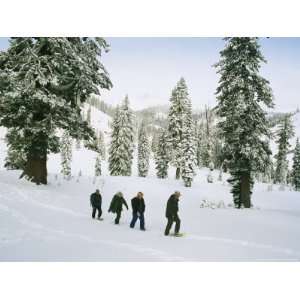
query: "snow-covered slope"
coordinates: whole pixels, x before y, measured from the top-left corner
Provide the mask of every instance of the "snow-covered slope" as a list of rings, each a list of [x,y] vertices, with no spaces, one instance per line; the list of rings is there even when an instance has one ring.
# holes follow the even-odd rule
[[[300,208],[299,193],[289,191],[281,192],[276,188],[272,192],[267,192],[267,186],[262,184],[256,185],[253,196],[254,208],[249,210],[237,210],[227,206],[231,201],[228,184],[217,181],[213,184],[209,184],[204,180],[208,170],[200,170],[192,188],[184,188],[181,182],[173,179],[174,169],[170,179],[164,180],[156,179],[153,175],[148,178],[101,176],[94,184],[92,176],[86,174],[79,178],[75,177],[70,181],[65,181],[51,173],[48,186],[36,186],[23,180],[18,180],[18,171],[0,171],[0,260],[5,261],[37,261],[89,261],[93,260],[106,261],[198,261],[208,260],[212,261],[267,260],[300,260],[300,243],[297,237],[300,236]],[[144,192],[146,204],[146,232],[128,228],[132,212],[124,210],[120,225],[113,225],[113,216],[107,212],[111,198],[120,189],[128,202],[140,190]],[[166,202],[169,196],[175,190],[180,190],[183,195],[180,204],[180,214],[182,222],[182,231],[187,233],[184,238],[165,237],[163,233],[166,222],[164,215]],[[103,198],[103,221],[92,220],[88,197],[96,188],[100,188]],[[215,209],[199,207],[204,199],[213,203],[225,202],[225,208]],[[80,160],[85,164],[85,159]]]
[[[49,181],[48,186],[37,186],[24,180],[18,180],[19,171],[12,171],[0,170],[0,261],[151,261],[228,261],[285,260],[300,261],[300,198],[299,193],[287,190],[281,192],[276,185],[270,192],[266,184],[256,184],[253,195],[254,208],[247,210],[237,210],[229,206],[232,202],[229,186],[224,175],[223,182],[217,181],[218,173],[214,173],[215,180],[213,184],[206,183],[207,169],[198,170],[192,188],[185,188],[181,181],[174,180],[175,170],[171,168],[168,179],[156,179],[153,160],[151,161],[150,174],[146,179],[137,177],[136,159],[134,160],[132,177],[112,177],[108,175],[107,162],[102,165],[103,175],[94,181],[94,173],[95,153],[82,148],[77,151],[74,147],[72,167],[73,178],[69,181],[63,180],[60,174],[60,155],[50,155],[48,163]],[[144,191],[146,206],[146,232],[141,232],[136,224],[136,229],[129,229],[131,211],[124,211],[120,226],[113,225],[113,216],[107,212],[111,198],[118,191],[122,191],[129,204],[132,197],[139,191]],[[182,221],[182,231],[187,234],[182,238],[166,237],[162,234],[167,221],[164,215],[167,198],[176,190],[181,190],[182,196],[179,214]],[[103,221],[92,220],[88,197],[96,188],[100,188],[103,198]],[[98,129],[109,132],[108,124],[111,120],[106,115],[92,108],[92,124]],[[216,205],[224,203],[223,208],[200,208],[204,200]],[[0,162],[5,156],[5,144],[0,139]],[[81,169],[82,176],[77,176]]]

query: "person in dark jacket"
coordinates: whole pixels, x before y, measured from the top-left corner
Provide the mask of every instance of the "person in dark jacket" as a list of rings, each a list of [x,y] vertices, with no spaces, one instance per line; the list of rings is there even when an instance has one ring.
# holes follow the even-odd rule
[[[128,206],[125,199],[124,198],[122,193],[121,192],[117,192],[119,193],[115,194],[110,204],[110,206],[108,212],[116,213],[115,224],[119,224],[119,223],[121,216],[122,208],[124,204],[128,211]]]
[[[132,214],[133,216],[130,225],[131,228],[134,228],[136,222],[139,217],[140,223],[140,229],[144,231],[145,231],[144,213],[145,211],[145,204],[142,192],[139,192],[136,197],[135,197],[131,200],[132,208]]]
[[[178,215],[178,205],[179,199],[181,195],[180,192],[177,191],[173,194],[172,194],[168,200],[166,210],[166,217],[168,220],[168,222],[165,230],[165,234],[166,236],[169,235],[170,230],[173,224],[174,221],[175,223],[175,235],[179,235],[180,225],[181,222]]]
[[[96,189],[96,192],[92,194],[91,193],[90,200],[90,205],[91,205],[93,210],[92,211],[92,217],[94,220],[97,210],[98,212],[98,219],[100,219],[102,214],[102,208],[101,210],[102,201],[102,197],[99,190],[100,189]]]

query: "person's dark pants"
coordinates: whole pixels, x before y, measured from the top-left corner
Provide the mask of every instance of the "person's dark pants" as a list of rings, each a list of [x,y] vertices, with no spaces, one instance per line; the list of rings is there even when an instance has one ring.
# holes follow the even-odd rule
[[[145,227],[144,214],[142,213],[133,212],[133,215],[132,220],[130,224],[131,229],[132,228],[134,227],[137,220],[139,217],[140,223],[140,229],[143,230],[145,229]]]
[[[92,216],[92,218],[95,218],[96,213],[98,210],[98,218],[100,218],[102,214],[102,212],[101,207],[93,207]]]
[[[116,211],[116,213],[115,224],[119,224],[119,223],[121,216],[121,211]]]
[[[165,231],[165,235],[168,235],[173,224],[174,221],[175,223],[175,232],[176,234],[179,233],[180,228],[180,224],[181,222],[177,214],[172,216],[167,217],[168,221]]]

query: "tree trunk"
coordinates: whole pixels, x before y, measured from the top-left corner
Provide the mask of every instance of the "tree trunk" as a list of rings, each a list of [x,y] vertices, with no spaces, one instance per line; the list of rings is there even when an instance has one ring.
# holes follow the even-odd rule
[[[47,158],[46,156],[41,158],[39,157],[28,156],[26,166],[21,178],[25,176],[31,181],[34,182],[39,185],[40,184],[47,184]]]
[[[180,179],[180,175],[181,171],[180,173],[180,168],[176,168],[176,178],[177,180]]]
[[[241,202],[244,206],[245,208],[249,208],[251,207],[250,190],[250,174],[248,173],[243,173],[241,176],[241,188],[240,192],[241,198]]]

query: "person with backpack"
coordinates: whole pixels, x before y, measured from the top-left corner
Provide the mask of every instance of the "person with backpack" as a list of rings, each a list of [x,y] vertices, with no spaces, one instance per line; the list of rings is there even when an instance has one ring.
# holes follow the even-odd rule
[[[128,206],[125,199],[124,198],[122,193],[120,192],[119,192],[115,194],[110,204],[110,206],[108,212],[116,213],[115,224],[119,224],[123,207],[124,204],[128,211]]]
[[[175,223],[175,236],[180,236],[179,232],[180,228],[181,221],[178,215],[178,209],[179,211],[178,205],[179,199],[181,195],[182,194],[178,191],[175,192],[175,193],[171,195],[167,202],[166,213],[166,217],[168,220],[167,226],[166,226],[164,235],[168,236],[171,228],[173,224],[174,221]]]
[[[145,208],[145,204],[142,192],[138,192],[137,196],[135,197],[131,200],[132,208],[132,220],[130,224],[130,228],[134,228],[136,222],[139,217],[140,223],[140,230],[146,231],[145,230],[145,225],[144,216]]]
[[[95,189],[97,190],[95,192],[91,194],[90,199],[90,204],[92,207],[92,217],[94,220],[97,210],[98,212],[98,219],[101,220],[102,210],[101,208],[102,204],[102,197],[100,193],[99,189]]]

